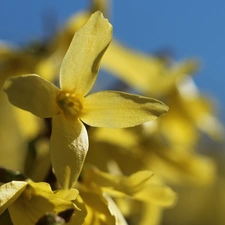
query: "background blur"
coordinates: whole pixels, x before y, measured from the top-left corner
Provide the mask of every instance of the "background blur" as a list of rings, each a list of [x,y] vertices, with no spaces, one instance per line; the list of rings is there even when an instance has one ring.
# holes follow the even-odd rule
[[[126,0],[114,0],[110,2],[112,7],[110,20],[114,27],[114,37],[126,45],[140,51],[151,54],[161,52],[168,52],[177,60],[193,57],[199,59],[201,63],[201,68],[194,78],[201,91],[217,99],[221,118],[225,121],[225,106],[224,102],[225,94],[225,46],[224,42],[225,38],[225,1],[221,0],[214,1],[210,0],[191,0],[187,1],[175,0],[142,0],[138,1]],[[89,4],[89,0],[77,0],[57,1],[53,0],[37,1],[23,0],[19,1],[5,0],[0,0],[0,39],[22,45],[29,41],[44,37],[53,33],[55,28],[63,25],[68,18],[76,12],[87,8]]]

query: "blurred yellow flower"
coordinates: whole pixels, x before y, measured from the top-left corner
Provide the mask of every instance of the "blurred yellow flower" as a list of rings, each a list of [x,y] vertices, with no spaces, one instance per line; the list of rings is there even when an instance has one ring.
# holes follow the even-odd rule
[[[115,172],[116,166],[125,174],[130,174],[140,170],[151,170],[165,182],[168,184],[175,183],[182,185],[187,184],[207,185],[213,182],[216,174],[216,170],[215,163],[213,159],[197,152],[197,149],[183,146],[182,147],[170,144],[160,133],[160,129],[161,121],[165,119],[160,117],[160,120],[148,122],[134,128],[121,129],[117,130],[107,128],[89,129],[90,148],[90,152],[87,157],[86,162],[96,165],[101,170],[106,171]]]
[[[11,44],[10,43],[0,42],[0,66],[1,64],[0,71],[0,87],[2,88],[4,82],[8,77],[20,75],[30,73],[37,73],[41,71],[44,78],[52,80],[54,76],[55,71],[51,65],[44,63],[47,58],[54,52],[54,44],[44,43],[40,42],[34,42],[27,44],[25,48],[18,47]]]
[[[43,127],[43,121],[39,118],[26,111],[17,108],[10,104],[4,92],[0,90],[0,105],[1,109],[0,112],[0,125],[1,123],[0,132],[0,141],[1,145],[0,152],[1,157],[0,158],[0,166],[8,168],[17,170],[24,171],[24,164],[25,158],[27,154],[28,144],[29,141],[36,137],[38,133]]]
[[[52,133],[50,143],[50,153],[54,171],[58,180],[62,187],[69,188],[75,183],[79,175],[85,159],[88,148],[88,136],[84,125],[80,120],[91,126],[119,128],[133,126],[137,125],[156,118],[167,111],[168,107],[160,101],[145,97],[118,92],[107,91],[95,93],[86,96],[94,84],[97,77],[100,61],[112,38],[112,25],[104,18],[100,12],[95,12],[83,27],[77,31],[65,56],[62,62],[60,73],[60,89],[53,84],[36,75],[26,75],[9,78],[6,82],[4,89],[8,95],[9,101],[16,106],[31,112],[36,115],[43,118],[54,117],[52,123]]]
[[[177,81],[193,71],[196,71],[198,65],[196,61],[192,59],[186,60],[180,63],[176,64],[171,64],[169,67],[166,62],[155,56],[146,54],[129,48],[125,46],[114,40],[107,51],[102,60],[102,68],[108,71],[122,80],[133,88],[134,88],[148,96],[160,97],[165,96],[173,89]]]
[[[176,84],[169,94],[168,92],[166,103],[169,105],[170,109],[169,113],[159,121],[159,129],[162,134],[168,141],[174,147],[178,146],[178,147],[194,149],[198,144],[202,133],[205,133],[209,137],[214,140],[218,142],[223,140],[225,133],[225,129],[223,125],[219,119],[217,114],[215,105],[213,101],[207,96],[201,93],[197,87],[194,81],[190,76],[187,76],[181,80]]]
[[[0,105],[1,109],[0,114],[0,122],[1,126],[0,131],[0,141],[1,145],[0,152],[0,165],[12,169],[16,169],[24,172],[24,161],[27,154],[28,146],[28,142],[36,137],[43,127],[43,121],[39,118],[33,115],[28,112],[15,107],[10,104],[5,94],[2,90],[2,87],[6,79],[11,76],[15,76],[20,75],[24,73],[34,72],[36,67],[43,59],[43,55],[39,53],[39,54],[32,53],[27,49],[20,49],[12,46],[4,42],[0,42]]]
[[[100,171],[96,168],[91,168],[85,167],[82,174],[82,182],[87,185],[96,186],[100,187],[102,191],[107,193],[114,197],[128,197],[142,202],[149,203],[153,203],[160,206],[170,206],[174,204],[176,200],[176,194],[168,187],[164,185],[157,183],[152,182],[153,172],[146,170],[139,171],[129,176],[127,176],[116,174],[112,174]]]
[[[113,220],[104,208],[106,204],[105,199],[108,203],[108,208],[110,209],[112,205],[110,200],[112,197],[116,204],[115,207],[118,207],[117,212],[114,217],[122,222],[117,224],[125,224],[122,215],[130,219],[130,223],[154,225],[158,223],[161,217],[161,213],[164,207],[172,207],[176,201],[176,195],[170,188],[163,184],[155,177],[151,171],[141,171],[133,173],[129,176],[125,176],[121,174],[112,174],[101,171],[89,165],[84,168],[81,176],[82,178],[80,184],[79,191],[87,207],[88,212],[87,219],[91,221],[95,218],[101,219],[100,215],[104,213],[108,217],[106,224],[113,224]]]

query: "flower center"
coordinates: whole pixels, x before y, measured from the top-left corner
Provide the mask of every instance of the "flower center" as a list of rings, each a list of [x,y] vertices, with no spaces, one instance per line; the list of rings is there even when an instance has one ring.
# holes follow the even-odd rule
[[[57,102],[60,109],[62,109],[65,115],[68,119],[71,119],[78,118],[79,114],[81,111],[83,107],[82,106],[82,98],[74,93],[61,91],[57,98]]]

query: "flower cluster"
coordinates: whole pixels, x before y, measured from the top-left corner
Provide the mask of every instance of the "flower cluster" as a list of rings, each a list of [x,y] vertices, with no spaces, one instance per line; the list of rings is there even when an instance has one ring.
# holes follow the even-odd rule
[[[103,15],[107,15],[108,1],[93,0],[90,9],[75,15],[55,34],[51,43],[44,43],[44,48],[39,49],[40,45],[33,45],[33,52],[26,49],[15,49],[5,43],[0,46],[0,102],[1,106],[0,151],[0,224],[9,225],[59,225],[63,224],[74,225],[129,225],[136,224],[145,225],[176,224],[208,224],[202,215],[203,209],[204,192],[209,193],[225,184],[218,171],[219,168],[215,158],[207,155],[200,150],[204,147],[204,141],[208,141],[212,145],[222,147],[224,128],[213,110],[213,103],[199,91],[191,76],[197,69],[198,63],[192,59],[178,63],[132,50],[113,39],[112,33],[113,27]],[[112,90],[97,91],[99,69],[111,72],[117,82],[112,83]],[[219,217],[210,224],[221,225],[225,220],[222,212],[222,197],[218,202],[221,209],[215,212]],[[200,215],[195,217],[187,215],[195,210]],[[211,192],[208,202],[213,205],[214,196]],[[172,208],[164,214],[164,208]],[[224,197],[225,193],[223,189],[220,194]],[[131,93],[125,92],[128,87]],[[205,210],[212,210],[205,206]]]

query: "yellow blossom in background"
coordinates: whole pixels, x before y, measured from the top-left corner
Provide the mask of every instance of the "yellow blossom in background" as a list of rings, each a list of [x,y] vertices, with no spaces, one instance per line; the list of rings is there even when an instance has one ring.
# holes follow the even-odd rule
[[[211,158],[197,152],[197,148],[180,147],[173,145],[169,145],[167,141],[160,135],[159,131],[160,121],[152,121],[133,128],[122,129],[118,130],[106,128],[99,128],[94,130],[90,129],[89,133],[90,141],[90,152],[87,158],[87,162],[94,164],[100,169],[104,171],[109,171],[113,173],[117,167],[125,174],[129,174],[139,170],[148,169],[155,172],[164,182],[171,184],[177,183],[175,184],[185,185],[183,184],[207,185],[213,182],[216,174],[216,167],[215,163]],[[104,160],[101,160],[97,155],[101,155]],[[125,160],[127,164],[123,164]]]
[[[140,171],[133,174],[127,177],[122,175],[105,173],[101,171],[96,168],[91,168],[85,167],[82,175],[83,183],[91,185],[100,187],[101,190],[115,197],[129,197],[136,200],[148,203],[153,203],[162,206],[170,206],[174,204],[176,199],[175,193],[168,187],[152,182],[152,178],[153,174],[151,171]]]
[[[23,171],[24,163],[24,161],[26,153],[25,149],[27,146],[27,142],[26,144],[27,139],[24,139],[24,138],[21,131],[20,133],[20,127],[18,126],[16,117],[10,104],[8,104],[8,100],[5,95],[1,91],[0,96],[1,109],[0,112],[0,120],[1,124],[0,131],[0,140],[1,146],[0,151],[1,155],[0,160],[0,165],[7,168],[15,169]]]
[[[172,143],[175,142],[175,144],[184,144],[190,146],[196,145],[200,134],[199,130],[204,133],[212,139],[218,142],[222,141],[225,134],[225,130],[223,126],[217,117],[216,107],[213,101],[207,96],[201,93],[193,80],[190,76],[186,76],[186,77],[178,82],[175,87],[170,93],[167,97],[167,102],[170,106],[171,110],[167,117],[162,119],[161,123],[162,133],[170,139]],[[167,133],[169,126],[172,132],[168,132]],[[174,123],[171,121],[175,121]]]
[[[32,54],[27,51],[22,52],[18,49],[6,43],[2,42],[0,44],[0,104],[1,108],[0,117],[0,122],[1,126],[0,131],[0,141],[1,145],[0,152],[1,155],[0,160],[0,165],[9,168],[24,171],[24,163],[27,153],[28,146],[28,142],[35,138],[43,128],[43,123],[40,119],[26,111],[17,108],[11,105],[2,89],[5,79],[11,76],[15,76],[20,75],[24,72],[29,72],[33,71],[36,65],[41,58],[42,57],[38,58],[38,56],[32,56]],[[8,134],[11,133],[10,137]]]
[[[224,173],[222,174],[217,174],[213,183],[203,187],[201,186],[190,186],[180,187],[176,186],[174,187],[179,193],[179,200],[175,206],[169,212],[165,212],[163,220],[170,224],[196,225],[223,225],[225,221],[224,209],[225,207],[225,191],[224,193],[225,188]]]
[[[82,198],[87,195],[93,194],[100,197],[102,192],[105,196],[109,195],[113,198],[122,214],[131,219],[129,220],[135,222],[142,224],[154,225],[159,223],[161,217],[161,213],[165,207],[169,207],[173,206],[176,201],[176,194],[168,187],[160,183],[156,178],[151,171],[141,171],[134,173],[129,176],[125,176],[121,174],[116,174],[103,172],[87,164],[82,173],[82,180],[81,185],[79,189]]]
[[[179,164],[180,171],[189,171],[192,176],[196,174],[197,181],[205,183],[204,181],[212,181],[216,171],[216,166],[212,159],[206,156],[202,155],[198,152],[201,147],[200,144],[203,139],[207,136],[216,143],[220,144],[223,142],[223,138],[225,134],[225,130],[220,120],[218,119],[215,108],[212,101],[200,92],[193,81],[190,76],[187,76],[178,82],[174,88],[166,97],[165,101],[170,107],[170,111],[163,117],[158,121],[156,131],[161,138],[157,143],[158,143],[153,149],[163,149],[156,146],[163,146],[163,141],[164,139],[166,144],[163,148],[167,159],[175,164]],[[180,175],[176,178],[181,181],[184,176]],[[158,167],[162,172],[167,170],[161,168],[158,163]],[[155,142],[155,141],[153,143],[148,146],[153,146]],[[168,149],[172,149],[169,152]],[[157,166],[157,163],[153,164]]]
[[[0,165],[9,168],[24,171],[25,158],[27,154],[28,142],[34,138],[43,128],[43,121],[38,118],[30,113],[15,107],[10,104],[4,92],[0,89],[0,108],[1,106],[0,115],[0,141],[1,145],[0,152],[1,155],[0,160]]]
[[[50,153],[54,171],[59,182],[64,188],[72,187],[79,175],[88,149],[88,137],[85,127],[80,119],[88,125],[119,128],[133,126],[137,125],[156,118],[167,111],[168,107],[161,102],[157,100],[135,95],[128,94],[120,92],[105,91],[87,95],[96,80],[100,61],[110,42],[112,37],[112,25],[104,18],[100,12],[95,12],[85,25],[76,33],[72,42],[62,62],[60,73],[60,89],[53,84],[43,79],[37,75],[25,75],[8,79],[4,88],[11,103],[36,115],[43,118],[54,117],[52,123],[52,133],[50,142]]]
[[[0,42],[0,66],[1,64],[0,71],[0,87],[2,87],[4,83],[4,80],[8,78],[8,77],[21,75],[29,73],[35,73],[42,72],[42,75],[44,78],[52,81],[54,79],[55,71],[51,65],[44,63],[49,56],[54,53],[55,49],[54,43],[50,43],[39,41],[41,42],[32,42],[28,44],[23,48],[18,46],[15,46],[9,43]]]
[[[114,41],[104,56],[102,62],[103,69],[110,72],[115,75],[129,85],[142,93],[153,96],[157,97],[161,97],[167,95],[175,85],[178,80],[190,73],[196,70],[197,66],[197,61],[193,60],[186,60],[180,63],[168,66],[166,62],[163,61],[155,56],[148,55],[131,49],[121,44],[116,41]]]
[[[145,204],[145,207],[135,203],[134,205],[130,203],[122,201],[117,202],[118,206],[122,206],[121,210],[131,221],[132,217],[137,223],[146,225],[153,224],[161,224],[160,222],[164,217],[164,212],[171,221],[176,222],[175,215],[178,210],[184,215],[189,211],[194,212],[185,208],[189,202],[191,209],[191,202],[194,202],[196,197],[192,198],[184,197],[188,195],[192,196],[193,190],[204,191],[212,187],[216,181],[217,171],[217,166],[213,158],[197,153],[195,149],[175,149],[162,139],[157,132],[157,125],[159,121],[157,120],[131,129],[122,129],[118,130],[105,128],[89,129],[90,145],[90,150],[85,163],[92,163],[103,171],[107,171],[111,174],[122,174],[129,175],[137,171],[149,169],[153,171],[160,178],[161,184],[166,184],[176,191],[178,198],[177,204],[175,206],[176,210],[173,209],[165,210],[162,207],[155,204]],[[115,183],[120,182],[113,175],[111,180]],[[91,175],[89,180],[95,182],[95,176]],[[114,187],[109,185],[113,192]],[[173,211],[173,217],[169,214]],[[149,195],[145,195],[147,200]],[[187,202],[182,202],[183,198]],[[180,221],[182,221],[182,217],[179,217]],[[179,210],[181,206],[183,210]],[[195,214],[193,213],[192,219]],[[150,131],[152,128],[152,134]],[[160,183],[155,183],[159,185]]]

